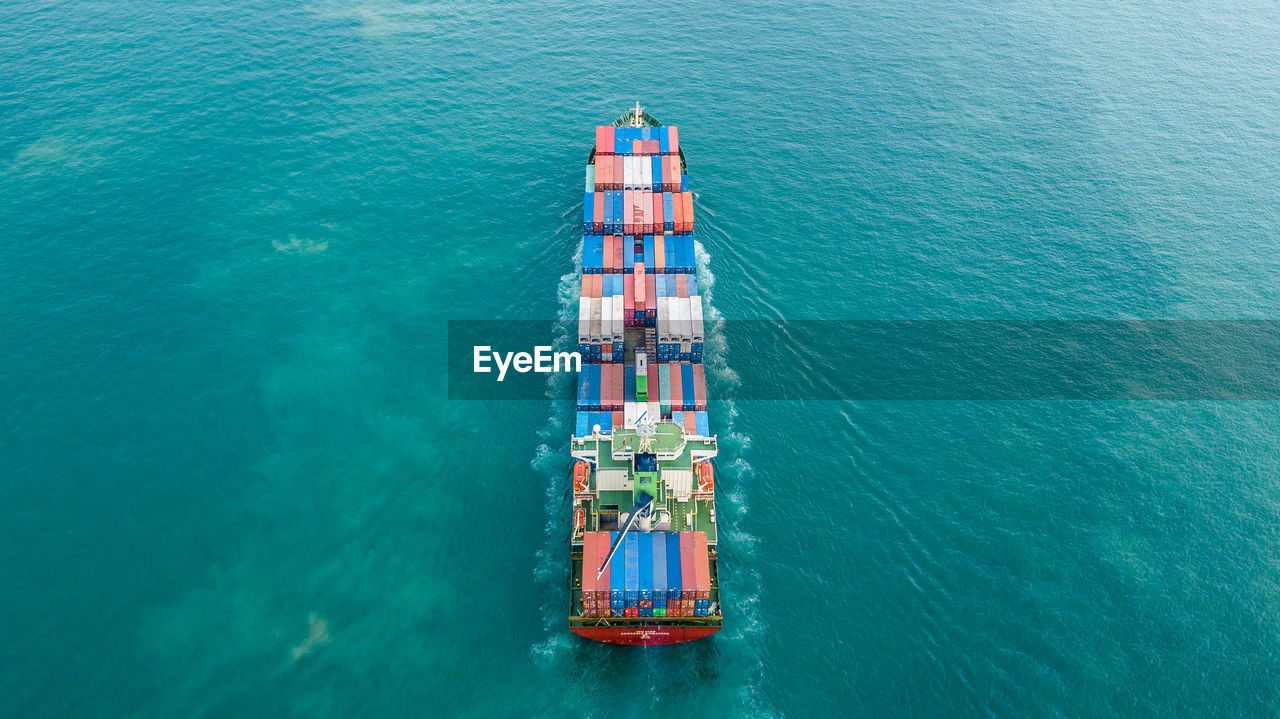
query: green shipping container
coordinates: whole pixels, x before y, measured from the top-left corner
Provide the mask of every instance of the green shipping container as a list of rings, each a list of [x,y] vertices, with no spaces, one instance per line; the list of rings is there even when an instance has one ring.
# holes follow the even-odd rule
[[[586,167],[585,188],[584,192],[595,192],[595,164],[588,164]]]
[[[665,364],[660,364],[651,366],[650,371],[657,371],[659,380],[660,404],[660,412],[664,415],[669,415],[671,411],[671,389],[670,378]]]

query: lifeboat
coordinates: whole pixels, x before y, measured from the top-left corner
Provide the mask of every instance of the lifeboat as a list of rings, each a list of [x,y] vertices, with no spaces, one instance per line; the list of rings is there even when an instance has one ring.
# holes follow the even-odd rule
[[[704,492],[710,492],[714,490],[714,471],[711,462],[704,461],[699,464],[699,491]]]
[[[584,492],[588,491],[589,485],[589,468],[586,462],[580,460],[575,463],[573,473],[573,483],[575,492]]]
[[[574,517],[574,529],[575,533],[581,532],[585,526],[585,512],[583,508],[580,507],[575,510]]]

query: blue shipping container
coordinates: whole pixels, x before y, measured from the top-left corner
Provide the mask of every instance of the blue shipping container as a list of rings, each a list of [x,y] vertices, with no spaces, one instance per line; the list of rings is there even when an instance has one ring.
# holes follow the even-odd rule
[[[668,561],[667,565],[668,575],[667,587],[669,599],[680,599],[682,590],[682,573],[679,537],[679,533],[671,532],[666,536]]]
[[[586,395],[586,408],[591,409],[595,409],[596,413],[600,411],[600,365],[591,365],[586,372],[592,377],[588,382],[588,395]],[[596,343],[593,347],[596,353],[600,351],[600,345]]]
[[[590,393],[590,368],[589,366],[581,370],[578,375],[578,384],[577,407],[579,411],[585,411],[589,409]]]
[[[590,432],[589,425],[589,412],[578,411],[576,418],[576,425],[575,436],[580,437],[584,437],[589,436]]]
[[[624,395],[623,400],[627,402],[635,401],[636,385],[636,367],[632,363],[625,366],[625,374]]]
[[[640,600],[651,600],[653,587],[653,548],[651,532],[639,532],[637,541],[638,549]]]
[[[627,534],[623,541],[624,564],[623,568],[625,577],[625,599],[629,602],[637,601],[639,597],[639,566],[637,533],[632,532]]]
[[[685,411],[693,410],[694,402],[694,389],[692,371],[692,367],[689,363],[680,363],[680,372],[682,380],[682,398]]]
[[[612,602],[620,602],[624,600],[625,596],[625,577],[620,560],[621,556],[615,555],[610,562],[610,594]],[[611,532],[610,548],[618,541],[618,531]],[[618,554],[622,554],[620,550]]]
[[[594,220],[594,193],[587,192],[584,196],[584,229],[588,232],[592,231]]]
[[[672,410],[672,421],[678,425],[682,427],[684,426],[684,412],[681,410]]]
[[[669,128],[665,126],[658,127],[659,152],[664,155],[669,154],[670,150],[669,139]]]
[[[653,599],[655,608],[666,608],[665,600],[667,589],[667,532],[652,532],[653,542],[652,548],[653,558]]]
[[[674,230],[673,202],[671,193],[663,193],[663,206],[664,230],[670,232]]]
[[[696,411],[696,423],[698,435],[706,437],[710,436],[709,429],[709,424],[708,413],[705,411]]]
[[[681,192],[688,192],[688,174],[681,174]],[[686,223],[690,220],[686,219]]]
[[[654,243],[651,235],[646,235],[643,240],[644,260],[646,272],[653,273],[655,268],[654,251]]]
[[[692,274],[687,280],[687,287],[689,296],[694,297],[699,295],[697,285],[696,274]]]

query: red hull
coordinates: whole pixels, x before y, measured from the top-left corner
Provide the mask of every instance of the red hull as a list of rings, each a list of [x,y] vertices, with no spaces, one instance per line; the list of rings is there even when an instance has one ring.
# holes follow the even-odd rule
[[[570,627],[571,631],[591,640],[617,644],[637,646],[652,646],[686,642],[706,637],[718,631],[721,627],[715,626],[676,627],[669,626],[623,627]]]

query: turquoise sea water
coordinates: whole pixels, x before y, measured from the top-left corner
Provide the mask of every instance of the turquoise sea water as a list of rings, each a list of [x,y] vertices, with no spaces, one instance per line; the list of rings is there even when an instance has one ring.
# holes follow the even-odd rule
[[[690,716],[1259,717],[1280,714],[1280,410],[1274,402],[737,402],[712,408],[723,443],[720,514],[726,629],[709,642],[639,651],[584,643],[565,632],[565,457],[571,386],[554,385],[557,402],[450,402],[442,372],[447,319],[554,318],[573,295],[582,166],[595,126],[637,101],[681,131],[694,181],[711,303],[724,318],[849,319],[1276,318],[1280,304],[1280,15],[1269,2],[971,4],[958,2],[525,4],[370,2],[15,2],[0,5],[0,635],[0,715],[18,717]],[[725,345],[713,357],[712,387],[791,380],[773,350]]]

